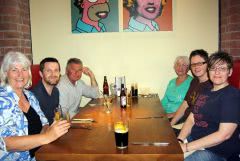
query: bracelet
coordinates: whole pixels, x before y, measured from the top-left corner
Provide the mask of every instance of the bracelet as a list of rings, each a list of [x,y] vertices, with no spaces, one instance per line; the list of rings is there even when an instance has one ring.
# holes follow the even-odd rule
[[[179,142],[183,143],[185,142],[181,139],[177,138],[177,139]]]
[[[186,145],[186,152],[190,152],[188,150],[188,143],[184,144]]]

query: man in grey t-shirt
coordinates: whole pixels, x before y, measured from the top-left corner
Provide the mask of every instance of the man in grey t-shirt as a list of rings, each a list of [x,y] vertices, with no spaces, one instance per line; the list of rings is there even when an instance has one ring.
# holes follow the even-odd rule
[[[83,66],[83,64],[81,60],[77,58],[70,58],[67,63],[66,70],[66,74],[61,77],[57,87],[59,90],[60,95],[59,96],[59,103],[62,107],[63,111],[68,111],[71,117],[71,118],[79,112],[80,104],[82,96],[84,96],[90,98],[98,98],[99,96],[99,91],[97,82],[93,73],[89,68]],[[82,73],[86,75],[90,78],[91,86],[84,83],[84,81],[80,80],[82,75]]]

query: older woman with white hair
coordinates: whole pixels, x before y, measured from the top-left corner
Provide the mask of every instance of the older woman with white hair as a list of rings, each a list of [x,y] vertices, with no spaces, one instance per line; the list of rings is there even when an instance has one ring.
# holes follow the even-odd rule
[[[29,86],[31,82],[30,62],[26,56],[19,52],[10,52],[5,55],[2,64],[0,74],[1,78],[0,97],[0,160],[25,160],[23,161],[35,160],[34,155],[36,148],[42,145],[47,144],[55,140],[66,133],[71,125],[66,121],[55,121],[49,128],[48,123],[46,118],[40,108],[38,101],[32,93],[24,88]]]
[[[187,56],[178,56],[175,61],[174,64],[174,68],[175,72],[177,75],[177,77],[171,80],[170,81],[168,85],[164,96],[162,100],[161,101],[163,107],[168,117],[168,118],[172,118],[176,111],[183,101],[186,94],[190,85],[192,78],[192,77],[187,74],[189,69],[189,60]]]

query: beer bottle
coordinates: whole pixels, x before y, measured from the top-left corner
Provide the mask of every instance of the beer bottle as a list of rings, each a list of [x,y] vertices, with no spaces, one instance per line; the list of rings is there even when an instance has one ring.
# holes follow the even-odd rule
[[[135,97],[138,97],[138,85],[139,84],[135,83],[134,92]]]
[[[127,103],[126,100],[127,102],[126,95],[124,85],[125,84],[121,84],[121,88],[120,99],[120,107],[122,108],[126,108]]]
[[[103,95],[109,96],[109,86],[107,81],[107,77],[105,76],[104,75],[103,89]]]

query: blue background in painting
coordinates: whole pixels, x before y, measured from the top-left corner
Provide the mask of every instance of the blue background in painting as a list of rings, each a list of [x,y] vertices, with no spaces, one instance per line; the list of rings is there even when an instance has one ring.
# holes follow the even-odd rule
[[[105,25],[107,32],[119,32],[119,13],[118,4],[118,0],[109,0],[109,4],[110,10],[108,17],[100,21],[101,22]],[[76,23],[79,17],[81,17],[81,16],[77,7],[73,5],[74,0],[71,0],[71,10],[72,26],[72,30],[75,29]]]

